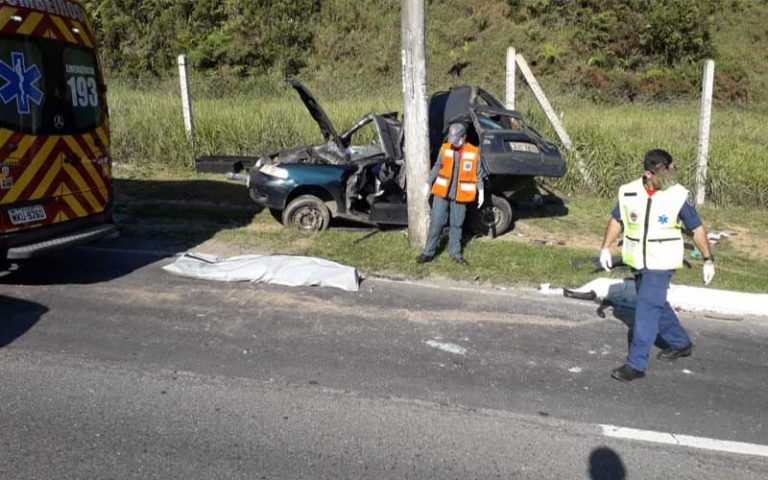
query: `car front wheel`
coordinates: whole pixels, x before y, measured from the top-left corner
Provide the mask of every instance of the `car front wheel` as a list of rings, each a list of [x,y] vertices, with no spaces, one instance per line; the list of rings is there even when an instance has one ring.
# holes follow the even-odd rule
[[[470,226],[473,232],[479,235],[494,237],[501,235],[509,229],[512,223],[513,217],[513,210],[511,204],[506,198],[496,195],[491,195],[490,201],[486,201],[481,208],[474,208],[470,219]]]
[[[322,231],[328,228],[330,221],[330,211],[321,199],[313,195],[301,195],[290,202],[284,210],[282,214],[282,222],[284,226],[297,229],[306,232],[315,232]]]

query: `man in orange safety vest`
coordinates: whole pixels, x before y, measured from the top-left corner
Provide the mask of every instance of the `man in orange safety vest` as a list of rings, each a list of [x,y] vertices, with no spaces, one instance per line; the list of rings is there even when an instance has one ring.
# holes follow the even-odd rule
[[[415,261],[420,264],[432,261],[435,256],[443,227],[449,219],[449,237],[448,248],[451,258],[461,266],[469,266],[462,254],[461,235],[467,204],[477,201],[478,206],[483,205],[484,198],[483,181],[487,175],[480,161],[479,148],[466,142],[467,133],[465,125],[458,123],[450,124],[447,140],[442,146],[429,178],[429,184],[433,198],[430,223],[427,241],[424,249]]]

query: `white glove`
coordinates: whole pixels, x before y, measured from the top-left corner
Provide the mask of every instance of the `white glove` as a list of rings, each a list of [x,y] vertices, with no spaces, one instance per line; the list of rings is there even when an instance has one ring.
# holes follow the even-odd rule
[[[708,285],[712,280],[715,274],[715,269],[714,262],[710,261],[706,261],[703,266],[703,280],[705,285]]]
[[[484,189],[480,189],[478,192],[478,206],[482,206],[484,203]]]
[[[606,248],[602,248],[600,252],[599,262],[602,268],[606,271],[610,271],[612,267],[612,257],[610,249]]]
[[[431,185],[428,181],[424,183],[424,197],[429,198],[430,195]]]

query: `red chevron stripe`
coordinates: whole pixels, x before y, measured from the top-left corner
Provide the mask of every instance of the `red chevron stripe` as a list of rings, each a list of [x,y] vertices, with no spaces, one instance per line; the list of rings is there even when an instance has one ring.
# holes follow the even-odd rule
[[[56,40],[63,39],[59,30],[55,26],[51,20],[49,15],[43,15],[41,20],[36,27],[30,34],[31,36],[38,37],[44,37],[46,32],[50,29],[56,36]]]
[[[95,128],[93,131],[87,133],[86,135],[89,136],[93,144],[96,145],[101,142],[101,140],[96,132]],[[94,153],[100,156],[106,156],[107,152],[107,146],[102,144],[102,147],[96,147],[101,151]]]
[[[82,197],[81,193],[77,191],[77,188],[73,181],[69,177],[65,175],[65,178],[63,178],[61,183],[66,185],[70,191],[70,195],[74,198],[84,211],[85,211],[86,215],[90,215],[93,211],[87,201]],[[73,211],[72,213],[73,217],[71,218],[82,218]]]
[[[24,160],[28,161],[32,161],[38,154],[42,148],[45,143],[51,138],[45,134],[41,136],[37,136],[35,140],[26,151],[24,156]]]
[[[81,22],[82,28],[80,29],[82,34],[88,39],[89,43],[95,47],[96,45],[95,39],[92,31],[90,23],[88,19],[84,20],[86,21]]]
[[[84,165],[80,164],[74,165],[75,169],[81,176],[86,183],[89,188],[88,190],[92,193],[97,201],[101,204],[105,204],[106,200],[91,179],[90,174],[86,170]]]
[[[26,201],[31,195],[44,174],[47,172],[49,163],[48,159],[46,159],[39,170],[37,171],[26,185],[18,197],[18,201]],[[30,162],[34,159],[34,155],[29,152],[38,152],[42,146],[47,141],[47,137],[37,137],[37,138],[30,147],[22,158],[22,162],[26,163]]]
[[[81,34],[78,34],[73,31],[74,28],[76,28],[75,21],[69,18],[65,17],[59,17],[64,21],[72,36],[75,40],[78,45],[82,46],[86,46],[86,43],[82,37],[83,32],[84,28],[79,28]],[[92,41],[90,45],[94,45]],[[87,37],[89,35],[84,35]]]
[[[98,147],[91,148],[89,143],[85,140],[85,135],[76,137],[74,137],[79,146],[89,155],[89,159],[96,159],[102,157],[106,152],[97,152]],[[104,172],[104,169],[99,165],[94,164],[94,167],[97,172],[106,185],[108,185],[110,180]],[[95,146],[95,140],[99,138],[92,132],[87,134],[91,136],[91,139]],[[87,178],[90,179],[90,174]],[[94,185],[92,186],[96,187],[98,186]]]
[[[20,132],[13,132],[6,142],[0,145],[0,149],[6,148],[5,147],[5,146],[12,143],[16,143],[18,145],[25,135],[24,133]]]
[[[10,21],[6,23],[6,24],[1,30],[0,28],[0,33],[9,34],[15,34],[17,31],[21,24],[16,22]]]
[[[86,152],[89,152],[89,159],[96,159],[102,157],[104,153],[95,151],[96,146],[94,149],[89,147],[89,143],[85,139],[85,134],[84,136],[76,137],[76,141],[81,148]],[[107,175],[105,175],[104,169],[99,165],[93,164],[96,171],[106,186],[110,181]],[[86,179],[93,188],[98,188],[98,186],[94,185],[89,174],[85,172],[87,176]],[[90,133],[92,141],[97,138],[94,133]]]
[[[89,158],[95,158],[97,155],[90,147],[88,143],[81,134],[73,137],[75,141]]]
[[[64,173],[63,174],[63,169],[59,169],[56,175],[42,196],[47,197],[55,195],[62,182]],[[51,154],[51,158],[55,159],[62,154],[66,156],[71,154],[64,140],[60,139],[54,147]]]
[[[97,209],[91,206],[85,197],[82,192],[76,192],[74,195],[77,200],[80,204],[82,208],[86,211],[86,215],[90,215],[96,213]]]
[[[63,197],[59,197],[56,202],[59,206],[59,210],[65,213],[69,219],[74,219],[79,218],[66,202]]]

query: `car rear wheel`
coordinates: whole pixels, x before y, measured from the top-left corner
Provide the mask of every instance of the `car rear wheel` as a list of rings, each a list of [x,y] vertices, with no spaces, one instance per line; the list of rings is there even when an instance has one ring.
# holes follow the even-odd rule
[[[330,221],[330,211],[321,199],[313,195],[303,195],[296,198],[289,203],[282,214],[282,222],[284,226],[297,229],[306,232],[315,232],[324,230],[328,228]]]
[[[486,201],[480,209],[474,209],[470,219],[470,226],[473,232],[479,235],[494,237],[501,235],[509,229],[512,223],[513,215],[513,209],[510,203],[506,198],[496,195],[491,195],[490,201]]]

